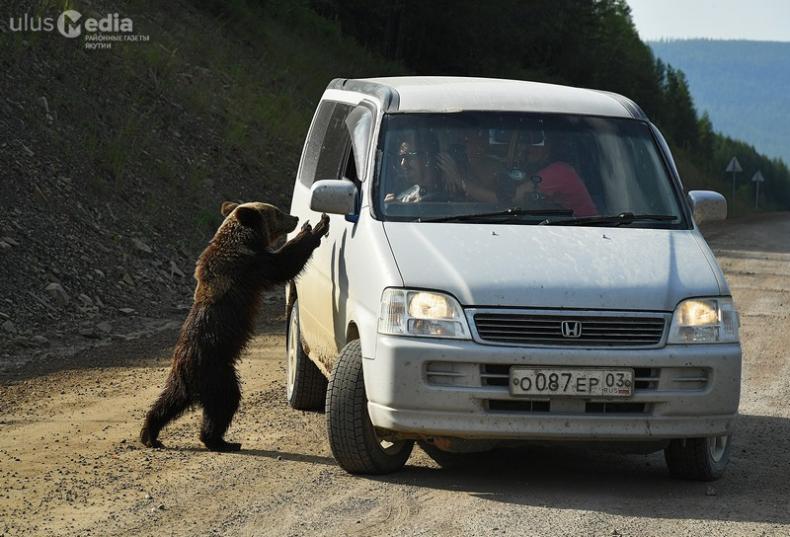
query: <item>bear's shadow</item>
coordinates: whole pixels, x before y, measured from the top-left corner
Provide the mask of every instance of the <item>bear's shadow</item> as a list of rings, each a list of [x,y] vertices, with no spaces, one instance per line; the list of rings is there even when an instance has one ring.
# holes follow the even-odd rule
[[[325,456],[274,450],[258,449],[246,449],[243,444],[241,451],[224,453],[221,454],[247,456],[268,458],[275,460],[279,460],[336,466],[337,464],[333,458]],[[202,447],[195,447],[191,446],[187,447],[167,446],[162,449],[168,451],[188,452],[197,453],[213,453]]]

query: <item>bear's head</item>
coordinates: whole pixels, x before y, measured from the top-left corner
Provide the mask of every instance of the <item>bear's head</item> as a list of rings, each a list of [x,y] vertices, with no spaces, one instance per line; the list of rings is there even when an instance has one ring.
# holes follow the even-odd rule
[[[274,245],[288,233],[294,230],[298,223],[298,218],[282,211],[273,205],[259,202],[236,203],[227,201],[222,203],[221,212],[227,221],[231,219],[238,223],[245,232],[247,245],[254,249],[266,248]]]

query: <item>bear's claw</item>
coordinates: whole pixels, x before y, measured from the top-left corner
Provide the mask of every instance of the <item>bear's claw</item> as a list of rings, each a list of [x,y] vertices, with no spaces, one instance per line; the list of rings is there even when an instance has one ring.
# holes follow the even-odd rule
[[[329,218],[327,214],[323,213],[319,222],[312,231],[314,235],[320,236],[324,236],[328,234],[329,230]]]

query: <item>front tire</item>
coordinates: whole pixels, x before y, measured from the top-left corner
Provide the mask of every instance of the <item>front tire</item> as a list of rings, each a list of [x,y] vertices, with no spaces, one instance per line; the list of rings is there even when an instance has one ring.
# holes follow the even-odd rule
[[[665,459],[671,475],[676,478],[700,481],[711,481],[719,479],[723,474],[729,462],[731,446],[731,437],[727,435],[710,438],[693,438],[672,440],[669,445],[664,451]]]
[[[363,376],[361,347],[358,339],[349,343],[342,349],[329,381],[326,399],[327,430],[330,447],[334,457],[342,468],[352,474],[388,474],[399,470],[404,466],[412,451],[414,442],[409,440],[393,442],[383,441],[377,437],[367,410],[367,399]]]
[[[323,374],[304,351],[301,342],[301,337],[299,325],[299,318],[298,301],[295,301],[289,315],[288,334],[286,348],[286,394],[289,405],[294,409],[303,410],[323,410],[326,398],[327,380]]]

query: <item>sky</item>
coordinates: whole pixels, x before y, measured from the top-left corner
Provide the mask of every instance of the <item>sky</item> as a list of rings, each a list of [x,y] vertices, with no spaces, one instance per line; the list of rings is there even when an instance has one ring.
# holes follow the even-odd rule
[[[696,38],[761,40],[790,42],[790,0],[627,0],[632,12],[632,18],[642,40],[655,40],[663,38]]]

